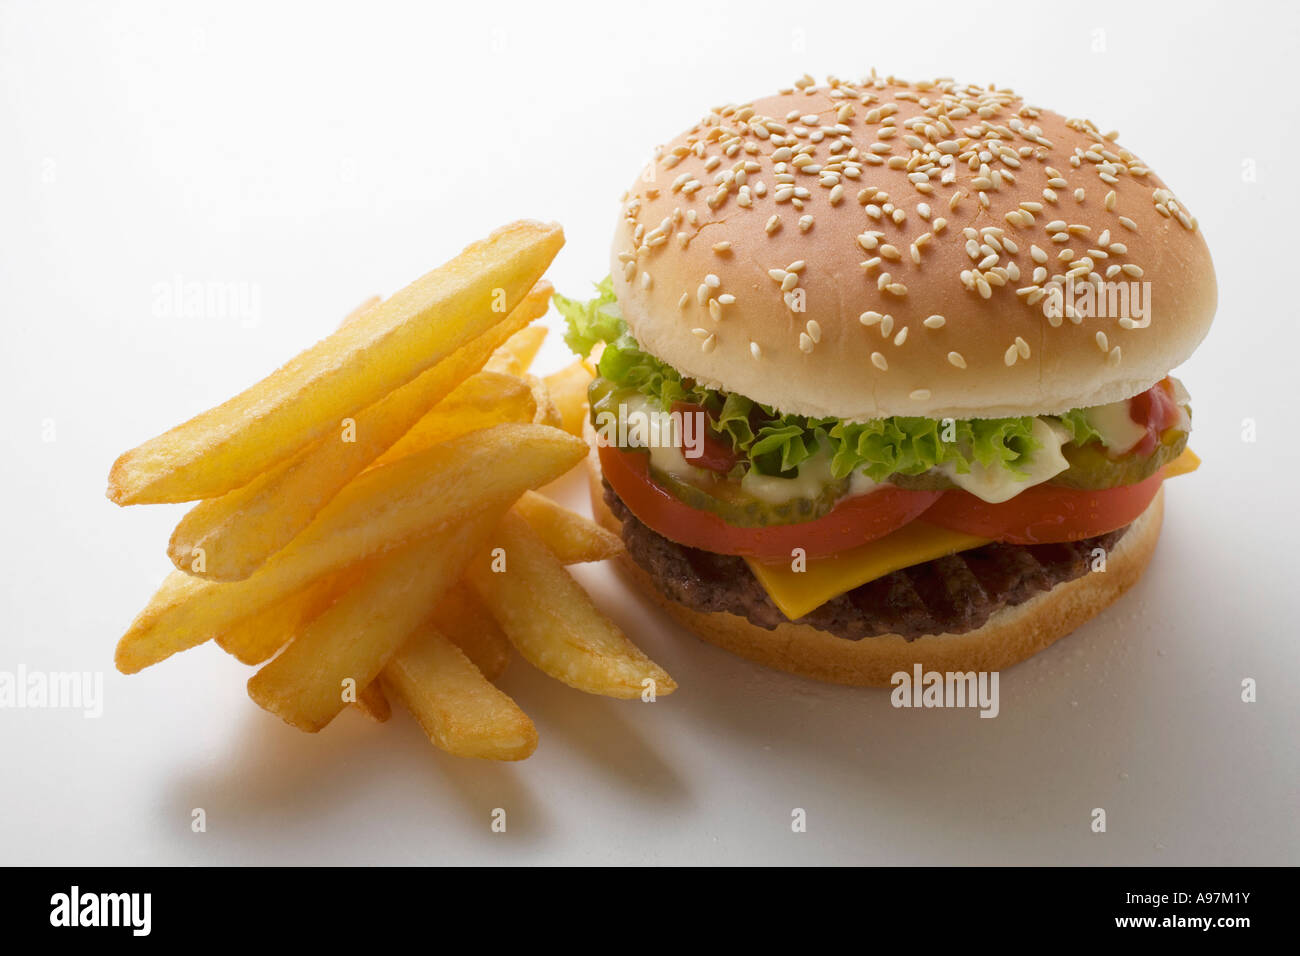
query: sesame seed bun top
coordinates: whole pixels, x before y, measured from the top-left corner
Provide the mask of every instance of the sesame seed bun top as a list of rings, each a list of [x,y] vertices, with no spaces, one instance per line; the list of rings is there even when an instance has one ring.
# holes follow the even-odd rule
[[[1031,107],[1011,91],[961,86],[948,80],[913,83],[873,77],[856,84],[836,80],[817,87],[808,76],[772,97],[716,109],[662,149],[624,198],[611,254],[614,286],[630,330],[645,349],[702,383],[738,393],[788,413],[861,419],[898,415],[977,417],[1052,413],[1119,400],[1151,386],[1190,355],[1209,329],[1218,295],[1208,248],[1187,209],[1137,157],[1090,123]]]

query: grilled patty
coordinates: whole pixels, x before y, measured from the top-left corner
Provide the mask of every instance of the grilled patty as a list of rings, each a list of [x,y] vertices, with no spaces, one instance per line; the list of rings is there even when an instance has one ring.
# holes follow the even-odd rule
[[[1110,552],[1128,527],[1076,542],[1028,546],[994,543],[896,571],[841,595],[793,622],[821,629],[843,639],[858,640],[884,634],[898,634],[909,641],[930,634],[958,634],[981,627],[997,610],[1022,603],[1039,593],[1088,573],[1094,548]],[[661,594],[695,611],[733,613],[766,630],[788,622],[740,557],[716,554],[672,542],[638,520],[605,482],[604,500],[622,523],[622,536],[630,558],[650,575]]]

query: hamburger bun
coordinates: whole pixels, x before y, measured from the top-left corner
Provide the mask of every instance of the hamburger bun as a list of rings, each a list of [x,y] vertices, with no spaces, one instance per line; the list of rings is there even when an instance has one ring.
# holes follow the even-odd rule
[[[854,686],[890,686],[892,675],[920,664],[925,672],[999,671],[1030,657],[1093,618],[1122,595],[1138,580],[1153,556],[1162,523],[1164,495],[1162,488],[1142,515],[1130,527],[1107,557],[1105,572],[1089,573],[994,613],[982,627],[960,634],[931,635],[908,641],[895,633],[848,641],[807,625],[785,623],[768,631],[735,614],[697,612],[661,595],[652,578],[625,553],[619,556],[619,566],[637,589],[647,594],[680,625],[710,643],[765,666],[812,679]],[[604,501],[598,457],[593,453],[587,457],[591,504],[596,521],[615,533],[621,533],[621,523]]]
[[[1207,333],[1218,293],[1209,254],[1196,222],[1159,177],[1093,123],[1032,107],[1011,91],[962,86],[947,80],[913,84],[874,77],[858,84],[798,85],[752,103],[719,107],[661,149],[622,201],[612,249],[613,285],[628,326],[643,348],[705,385],[742,394],[785,413],[863,420],[898,415],[969,418],[1048,414],[1125,399],[1146,389],[1187,358]],[[1150,308],[1146,316],[1047,316],[1043,307],[1071,273],[1078,292],[1086,282],[1136,283]]]

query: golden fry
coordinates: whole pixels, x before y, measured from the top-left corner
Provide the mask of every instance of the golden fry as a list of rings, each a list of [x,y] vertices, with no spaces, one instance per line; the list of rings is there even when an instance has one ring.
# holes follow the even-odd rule
[[[527,382],[515,376],[498,372],[482,371],[468,378],[454,391],[430,410],[375,462],[376,466],[386,464],[470,432],[507,422],[531,422],[536,418],[537,408],[534,391]]]
[[[360,475],[334,498],[303,533],[246,580],[228,583],[206,581],[181,572],[173,572],[119,642],[115,658],[119,671],[132,673],[200,643],[289,596],[316,579],[433,529],[458,522],[484,509],[514,501],[524,490],[547,483],[573,466],[584,455],[585,443],[556,429],[543,426],[507,424],[473,433]]]
[[[639,697],[648,690],[658,696],[673,692],[677,684],[598,611],[587,594],[568,573],[524,519],[512,513],[505,516],[491,538],[488,552],[473,559],[465,576],[491,610],[511,642],[524,658],[552,677],[587,693],[628,699]]]
[[[334,332],[243,393],[122,455],[109,475],[108,496],[118,504],[173,502],[215,497],[245,485],[280,461],[339,427],[340,422],[383,398],[505,318],[538,280],[564,241],[559,225],[523,221],[506,226]]]
[[[319,440],[246,485],[217,498],[202,501],[185,515],[173,533],[167,552],[177,568],[214,580],[233,581],[246,579],[301,532],[315,516],[348,482],[404,435],[427,411],[474,374],[506,335],[545,312],[551,291],[550,283],[540,281],[507,320],[461,348],[450,357],[361,412],[340,433]]]
[[[562,418],[559,408],[552,399],[544,380],[530,374],[525,374],[524,380],[528,385],[534,397],[536,409],[533,419],[533,424],[544,424],[559,428],[562,424]]]
[[[257,614],[236,623],[214,638],[218,645],[244,664],[257,665],[273,657],[304,625],[327,607],[340,587],[341,574],[327,575]]]
[[[378,679],[368,685],[359,692],[355,704],[358,710],[373,721],[381,723],[388,721],[391,716],[391,706]]]
[[[544,379],[552,399],[559,409],[563,428],[571,434],[581,436],[583,422],[587,419],[588,409],[587,390],[593,376],[581,360],[577,360],[559,371],[545,377]]]
[[[533,490],[525,493],[515,505],[513,511],[524,518],[560,562],[565,565],[577,563],[600,561],[616,556],[624,550],[622,539],[590,519],[564,508],[552,499]]]
[[[543,326],[530,325],[511,336],[494,354],[488,361],[486,365],[487,370],[520,376],[526,373],[545,339],[548,330]]]
[[[535,725],[504,692],[498,689],[477,669],[465,653],[434,627],[425,625],[404,644],[382,673],[383,686],[407,707],[435,746],[457,756],[499,760],[522,760],[533,753],[538,743]]]
[[[339,328],[344,327],[356,321],[373,307],[381,302],[382,298],[377,295],[372,295],[357,305],[352,311],[348,313],[340,323]]]
[[[329,723],[345,706],[345,688],[364,688],[376,679],[387,662],[421,622],[426,620],[441,595],[457,581],[473,554],[482,546],[504,509],[500,504],[479,513],[456,525],[402,546],[376,560],[361,581],[340,596],[333,605],[306,626],[282,652],[249,679],[248,692],[255,702],[294,726],[314,733]]]
[[[461,581],[444,594],[430,619],[430,624],[460,648],[486,678],[495,681],[505,670],[513,653],[513,649],[498,623],[474,591]]]

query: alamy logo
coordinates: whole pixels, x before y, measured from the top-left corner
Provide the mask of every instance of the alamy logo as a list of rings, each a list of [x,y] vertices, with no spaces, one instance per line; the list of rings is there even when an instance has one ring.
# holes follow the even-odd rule
[[[685,459],[696,460],[703,456],[706,431],[706,414],[701,411],[627,409],[626,404],[618,404],[617,411],[603,410],[597,413],[594,424],[598,444],[604,447],[664,448],[680,448]]]
[[[0,709],[80,709],[87,718],[100,718],[103,712],[103,672],[57,672],[29,671],[21,663],[15,671],[0,671]]]
[[[1146,281],[1076,281],[1071,274],[1063,283],[1051,285],[1041,303],[1044,314],[1053,324],[1058,324],[1066,317],[1076,324],[1086,318],[1114,318],[1125,329],[1146,328],[1151,324],[1151,283]]]
[[[152,289],[152,311],[155,318],[163,319],[235,320],[244,328],[255,328],[261,321],[261,288],[259,284],[242,281],[194,280],[176,274],[170,281],[157,282]]]
[[[912,674],[905,671],[895,672],[891,678],[891,704],[897,708],[979,708],[981,718],[995,718],[999,712],[999,671],[948,672],[924,671],[919,663],[914,665]]]
[[[130,927],[134,936],[148,936],[151,931],[151,893],[82,893],[77,885],[73,885],[68,893],[56,893],[51,898],[50,925],[56,927]]]

